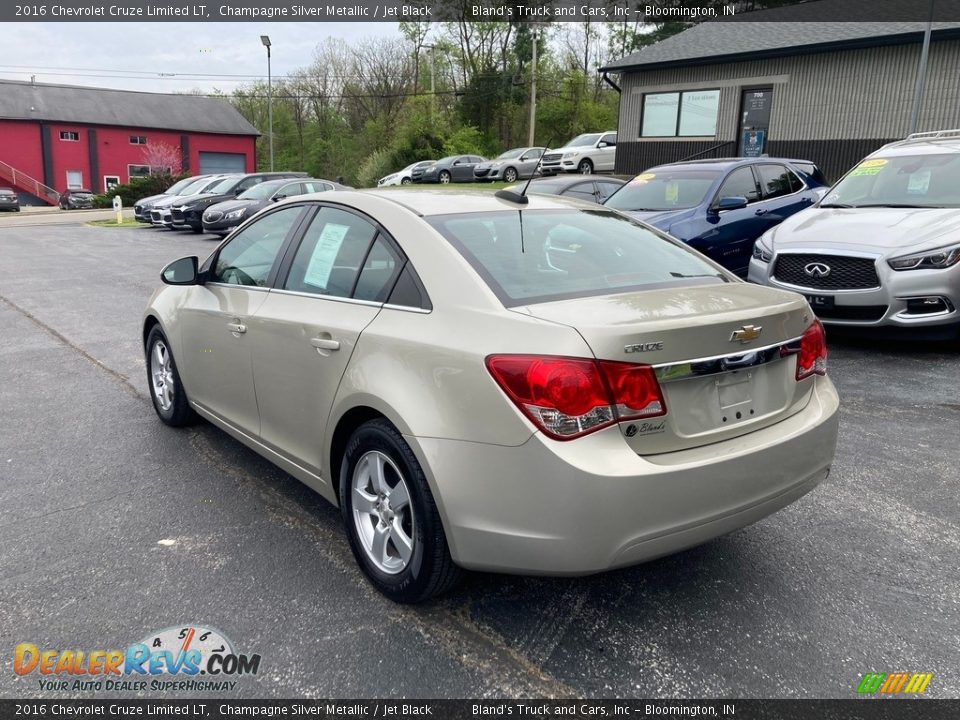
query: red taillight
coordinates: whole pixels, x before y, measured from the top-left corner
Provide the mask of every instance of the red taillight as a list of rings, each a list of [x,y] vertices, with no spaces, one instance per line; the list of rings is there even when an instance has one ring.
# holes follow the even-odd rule
[[[666,410],[662,395],[652,368],[642,365],[568,357],[519,355],[496,355],[487,357],[486,364],[492,376],[511,399],[543,432],[556,439],[567,440],[601,429],[618,421],[666,414]]]
[[[827,349],[824,329],[819,320],[815,320],[813,324],[803,333],[800,342],[799,350],[794,353],[797,355],[796,380],[800,381],[814,374],[821,375],[826,375]]]

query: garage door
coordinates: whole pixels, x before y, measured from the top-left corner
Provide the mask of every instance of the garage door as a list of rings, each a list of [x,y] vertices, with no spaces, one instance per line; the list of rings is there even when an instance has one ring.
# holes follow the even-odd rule
[[[199,152],[199,174],[236,173],[246,173],[246,155],[238,153],[229,153]]]

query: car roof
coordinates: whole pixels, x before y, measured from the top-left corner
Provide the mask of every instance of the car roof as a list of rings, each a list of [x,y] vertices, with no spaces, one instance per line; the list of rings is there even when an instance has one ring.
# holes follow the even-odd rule
[[[777,162],[798,163],[816,165],[813,161],[800,159],[762,156],[763,157],[751,158],[732,157],[722,158],[708,158],[693,160],[678,161],[670,163],[666,163],[649,168],[646,172],[655,168],[661,168],[679,166],[688,167],[705,166],[705,167],[726,169],[739,165],[755,164],[769,162]]]
[[[356,191],[365,195],[371,195],[392,201],[421,216],[436,216],[440,215],[511,210],[569,209],[580,206],[553,195],[528,195],[529,204],[521,206],[497,198],[493,193],[483,190],[462,190],[456,191],[422,190],[418,188],[410,190],[375,189]],[[309,198],[324,199],[324,194],[319,193],[302,197]]]
[[[894,157],[924,154],[960,153],[960,137],[953,138],[904,140],[889,144],[882,147],[870,155],[870,157]]]

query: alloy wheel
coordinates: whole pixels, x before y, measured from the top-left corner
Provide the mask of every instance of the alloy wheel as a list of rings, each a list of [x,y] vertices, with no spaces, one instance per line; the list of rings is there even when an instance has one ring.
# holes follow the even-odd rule
[[[170,351],[162,340],[157,340],[154,344],[151,354],[151,368],[152,390],[157,403],[164,412],[169,412],[173,404],[175,395],[175,384]]]
[[[413,555],[415,539],[415,520],[407,483],[396,464],[383,452],[375,450],[365,453],[356,464],[351,484],[353,519],[360,543],[369,560],[382,572],[393,575],[402,572],[408,565]]]

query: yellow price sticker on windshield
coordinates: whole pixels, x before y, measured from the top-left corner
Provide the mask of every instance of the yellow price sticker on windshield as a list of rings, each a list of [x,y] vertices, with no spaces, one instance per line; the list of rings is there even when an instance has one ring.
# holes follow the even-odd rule
[[[885,159],[872,159],[870,160],[866,160],[861,163],[850,172],[850,176],[856,177],[865,176],[870,176],[878,174],[889,161]]]
[[[665,184],[665,202],[670,203],[676,203],[679,198],[679,184],[675,181],[671,181]]]
[[[631,183],[645,183],[650,180],[655,178],[657,174],[651,173],[645,173],[635,177]]]

